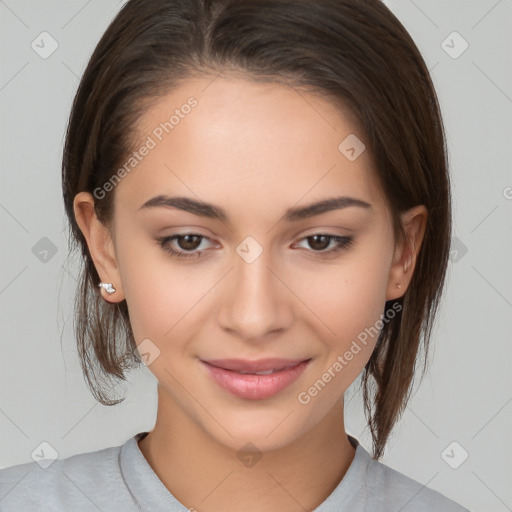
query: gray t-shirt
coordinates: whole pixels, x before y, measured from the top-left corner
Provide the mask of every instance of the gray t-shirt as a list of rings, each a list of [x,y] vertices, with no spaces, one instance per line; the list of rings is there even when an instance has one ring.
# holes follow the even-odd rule
[[[123,445],[75,455],[64,459],[55,459],[45,470],[36,462],[20,464],[0,470],[0,512],[141,512],[185,512],[191,510],[178,501],[164,485],[148,463],[138,446],[137,441],[146,434],[142,432],[128,439]],[[312,512],[382,512],[469,512],[467,509],[372,458],[353,436],[349,436],[349,440],[356,449],[355,457],[341,481],[325,501]]]

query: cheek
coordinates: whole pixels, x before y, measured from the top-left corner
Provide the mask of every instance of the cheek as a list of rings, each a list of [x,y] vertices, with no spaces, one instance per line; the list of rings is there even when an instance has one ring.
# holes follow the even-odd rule
[[[167,339],[188,339],[194,327],[190,321],[198,316],[208,301],[207,296],[218,280],[219,271],[213,271],[211,265],[200,263],[185,263],[176,261],[146,235],[138,237],[134,234],[124,237],[119,248],[119,260],[124,289],[136,342],[146,338],[160,340],[159,345]],[[283,276],[299,300],[296,305],[302,312],[302,319],[316,324],[316,331],[339,351],[344,351],[344,346],[377,321],[384,308],[387,282],[386,255],[381,248],[365,243],[357,250],[329,263],[307,263],[297,272],[290,274],[283,270]]]
[[[130,314],[130,319],[135,338],[137,343],[145,338],[155,339],[159,345],[166,339],[180,339],[177,335],[180,331],[187,323],[187,316],[193,314],[193,309],[210,288],[209,281],[202,276],[200,272],[191,272],[186,270],[186,266],[178,264],[168,256],[153,240],[138,244],[126,243],[122,250],[123,258],[120,262],[124,291]]]
[[[350,361],[343,370],[344,379],[350,380],[357,376],[370,357],[382,326],[380,319],[384,312],[388,277],[387,258],[385,251],[380,251],[371,248],[341,260],[336,265],[328,266],[320,272],[305,278],[301,286],[301,296],[307,297],[307,306],[315,315],[308,315],[315,324],[327,351],[325,363],[328,367],[341,356],[351,350]]]
[[[337,333],[352,330],[358,326],[362,328],[366,327],[369,321],[374,321],[384,309],[388,277],[388,273],[385,263],[385,255],[380,256],[360,254],[355,255],[335,265],[325,267],[321,270],[302,276],[299,283],[300,296],[306,298],[305,302],[318,317],[323,320],[327,326]]]

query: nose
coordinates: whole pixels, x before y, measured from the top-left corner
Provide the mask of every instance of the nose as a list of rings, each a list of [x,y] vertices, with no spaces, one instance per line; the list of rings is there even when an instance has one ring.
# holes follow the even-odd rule
[[[286,283],[286,277],[274,268],[265,250],[257,259],[249,263],[236,254],[234,260],[234,267],[227,277],[226,282],[222,289],[218,319],[221,327],[248,341],[257,341],[266,339],[270,333],[287,329],[293,321],[293,295]]]

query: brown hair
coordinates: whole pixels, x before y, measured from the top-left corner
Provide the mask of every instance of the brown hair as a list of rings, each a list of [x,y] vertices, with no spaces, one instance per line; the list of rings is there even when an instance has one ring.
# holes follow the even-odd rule
[[[419,347],[424,348],[423,374],[427,365],[427,350],[445,279],[451,235],[451,202],[445,134],[436,92],[422,56],[405,28],[381,0],[129,0],[115,17],[98,44],[83,75],[70,114],[63,155],[62,179],[64,203],[70,230],[70,252],[80,247],[83,264],[75,301],[75,329],[82,368],[92,394],[104,405],[115,405],[125,399],[109,399],[106,387],[117,379],[126,380],[123,372],[140,366],[125,300],[115,305],[104,300],[98,290],[99,277],[74,216],[73,199],[80,190],[92,193],[109,179],[134,148],[137,121],[148,106],[190,76],[211,76],[226,71],[242,73],[248,80],[286,83],[328,97],[338,106],[354,113],[362,128],[362,137],[375,163],[375,170],[392,214],[395,237],[405,240],[399,213],[423,203],[429,212],[425,233],[410,286],[401,298],[387,302],[384,314],[399,302],[401,311],[383,325],[375,349],[362,374],[363,398],[373,441],[374,458],[380,458],[391,431],[409,399]],[[113,213],[114,191],[95,203],[96,215],[107,226]]]

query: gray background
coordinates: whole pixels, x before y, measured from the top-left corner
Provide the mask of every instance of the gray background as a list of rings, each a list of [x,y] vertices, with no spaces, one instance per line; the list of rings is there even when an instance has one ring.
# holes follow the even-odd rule
[[[511,425],[512,403],[510,334],[512,327],[511,238],[512,202],[511,144],[512,82],[511,50],[512,0],[445,1],[421,0],[390,0],[386,3],[411,33],[433,74],[447,130],[454,200],[454,235],[447,289],[433,336],[432,367],[423,381],[417,383],[410,403],[388,445],[383,462],[475,511],[496,512],[512,511],[511,463],[512,457]],[[59,458],[121,444],[137,432],[153,428],[156,411],[156,380],[146,367],[129,375],[129,384],[118,389],[128,397],[120,406],[107,408],[95,402],[81,375],[72,329],[72,302],[77,272],[76,262],[67,260],[67,245],[60,179],[60,161],[66,121],[81,74],[94,47],[122,3],[111,0],[50,1],[0,0],[1,104],[0,199],[1,252],[0,299],[1,328],[0,375],[0,467],[31,461],[31,453],[45,440],[57,450]],[[348,393],[347,428],[369,450],[371,446],[358,395]],[[46,30],[59,45],[55,52],[43,59],[30,45]],[[466,451],[470,456],[461,464]]]

